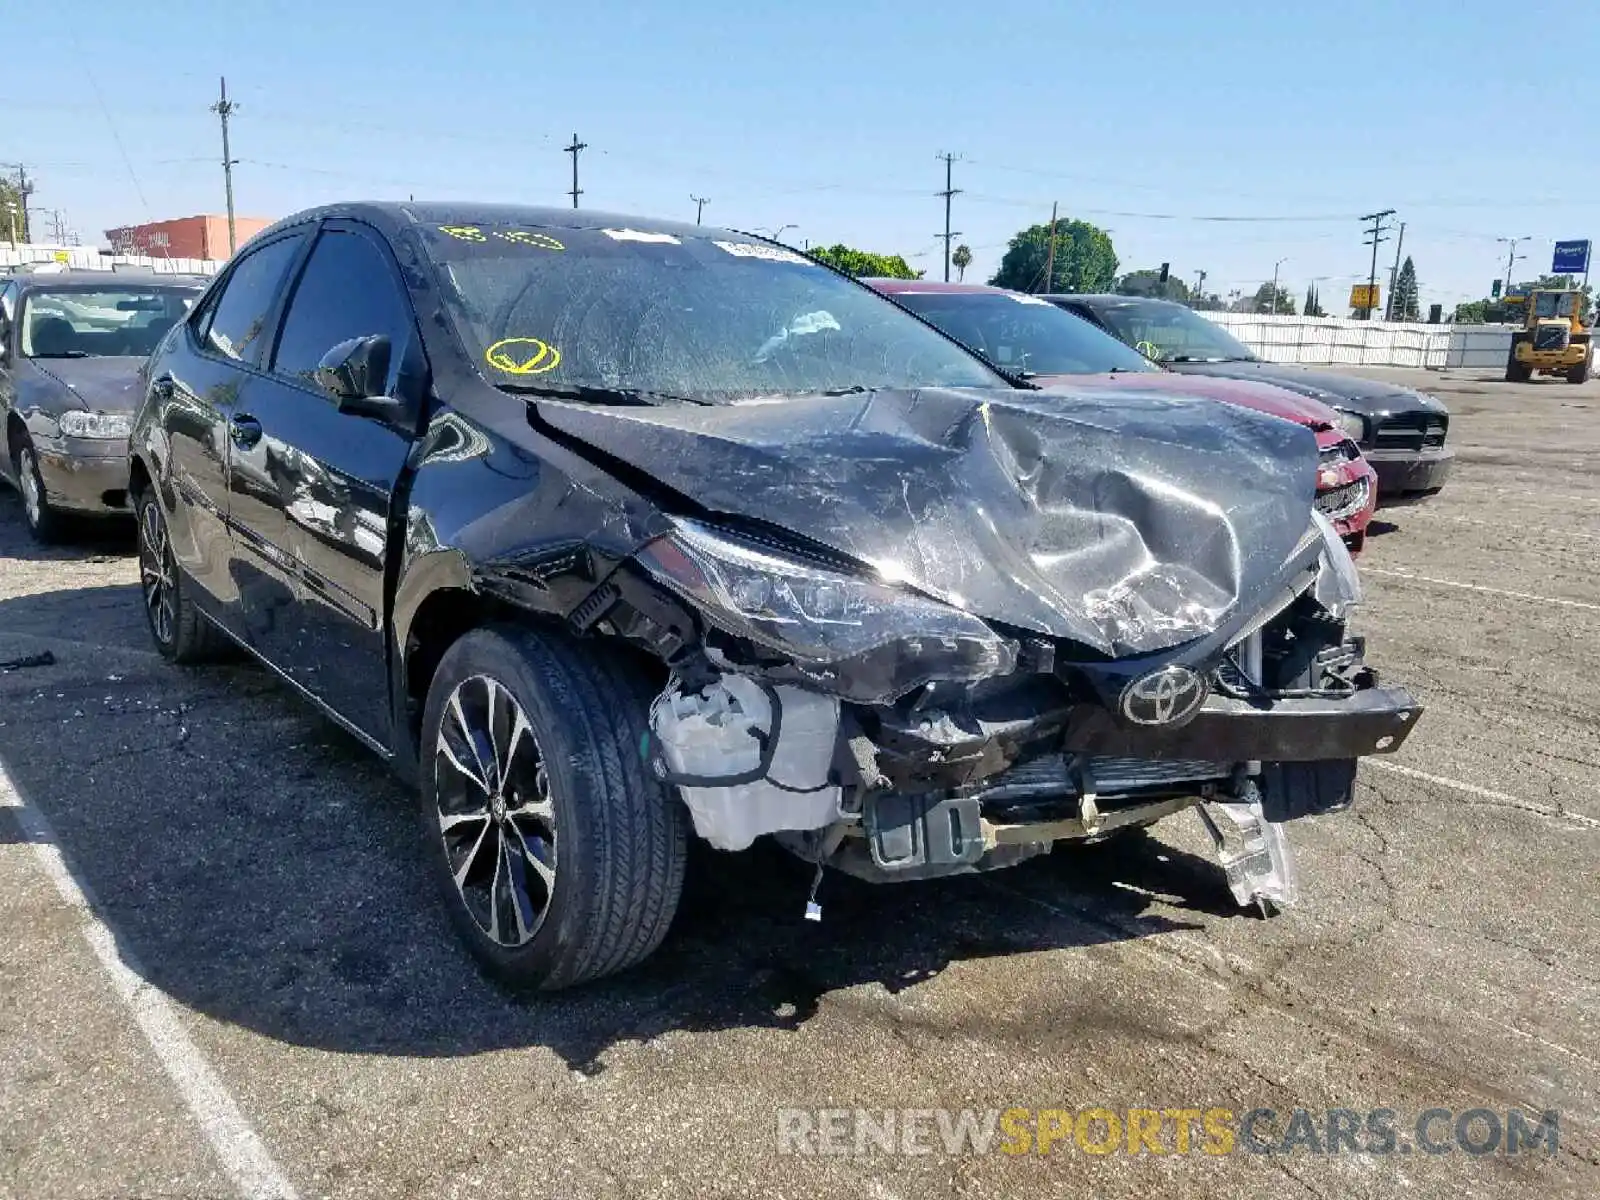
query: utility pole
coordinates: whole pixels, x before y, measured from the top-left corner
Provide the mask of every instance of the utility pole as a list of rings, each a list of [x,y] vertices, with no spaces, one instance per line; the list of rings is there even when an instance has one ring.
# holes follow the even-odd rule
[[[691,195],[690,200],[697,204],[696,226],[700,225],[702,222],[703,209],[710,199]]]
[[[1396,292],[1398,273],[1401,261],[1401,254],[1406,223],[1400,222],[1398,229],[1397,242],[1394,261],[1391,272],[1388,300],[1386,304],[1386,320],[1396,320]],[[1400,319],[1405,318],[1402,312]]]
[[[231,158],[229,134],[229,118],[238,106],[227,99],[225,77],[221,77],[219,101],[211,107],[211,111],[216,112],[220,120],[223,157],[222,162],[225,180],[226,206],[228,222],[230,258],[237,248],[234,194],[233,187],[232,168],[237,162]]]
[[[1519,242],[1532,239],[1525,237],[1518,237],[1516,238],[1496,238],[1497,242],[1509,244],[1508,262],[1506,271],[1505,282],[1502,295],[1508,295],[1511,291],[1513,286],[1512,279],[1512,273],[1515,261],[1517,260],[1516,247]]]
[[[953,196],[960,193],[962,189],[954,189],[952,183],[952,164],[959,156],[948,153],[935,156],[946,163],[946,189],[936,195],[942,196],[945,202],[945,212],[944,233],[936,236],[944,241],[944,255],[943,278],[946,283],[950,281],[950,256],[952,239],[961,236],[960,232],[951,232],[951,203]]]
[[[1047,257],[1044,286],[1045,295],[1053,292],[1053,262],[1055,254],[1057,216],[1058,202],[1052,202],[1052,215],[1050,223]]]
[[[1368,304],[1364,308],[1364,319],[1370,320],[1372,315],[1372,293],[1376,285],[1376,268],[1377,248],[1380,243],[1387,240],[1383,235],[1388,227],[1383,225],[1384,218],[1394,215],[1395,210],[1389,209],[1361,217],[1362,222],[1372,222],[1372,228],[1368,231],[1372,241],[1363,243],[1372,247],[1372,251],[1369,278]]]
[[[1279,269],[1284,261],[1288,261],[1287,257],[1275,261],[1271,295],[1271,315],[1278,315],[1278,294]]]
[[[563,148],[563,151],[572,155],[572,188],[570,192],[572,199],[572,206],[575,210],[579,207],[578,198],[582,193],[578,181],[578,156],[580,151],[587,148],[587,144],[579,141],[575,132],[572,141],[569,145]]]
[[[1193,298],[1199,299],[1203,297],[1203,284],[1208,272],[1204,270],[1196,270],[1197,278]]]

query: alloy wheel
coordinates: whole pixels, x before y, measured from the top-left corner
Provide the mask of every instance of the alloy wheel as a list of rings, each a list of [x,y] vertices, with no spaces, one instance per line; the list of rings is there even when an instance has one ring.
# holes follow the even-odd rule
[[[39,477],[33,450],[25,446],[19,452],[17,458],[17,469],[27,521],[29,525],[36,528],[40,525],[43,512],[44,501],[39,482]]]
[[[434,771],[438,826],[449,869],[464,906],[479,930],[500,947],[517,948],[533,939],[548,914],[556,878],[557,838],[548,770],[526,713],[507,687],[489,676],[475,675],[458,682],[445,704],[436,745]]]
[[[164,646],[172,644],[176,622],[176,602],[175,569],[168,534],[157,504],[151,499],[142,508],[139,520],[139,567],[145,604],[152,631],[158,642]]]

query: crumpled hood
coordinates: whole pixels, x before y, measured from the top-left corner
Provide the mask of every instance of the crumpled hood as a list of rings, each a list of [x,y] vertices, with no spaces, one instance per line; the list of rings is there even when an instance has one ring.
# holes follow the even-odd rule
[[[1271,384],[1241,380],[1182,375],[1166,371],[1108,373],[1079,376],[1072,375],[1040,376],[1031,381],[1050,389],[1103,388],[1121,391],[1146,390],[1167,394],[1196,396],[1246,407],[1320,430],[1335,427],[1338,416],[1328,406],[1312,398]]]
[[[110,413],[132,413],[142,396],[139,367],[144,360],[137,357],[106,356],[102,357],[36,359],[30,361],[41,377],[55,383],[66,398],[77,402],[62,405],[62,411],[77,408]]]
[[[1230,615],[1265,603],[1310,523],[1317,450],[1310,430],[1238,407],[1140,392],[1123,394],[927,389],[765,400],[724,406],[605,407],[539,402],[535,421],[643,470],[713,513],[757,519],[814,540],[983,618],[1083,644],[1110,656],[1161,650],[1213,632]]]
[[[1447,414],[1448,408],[1434,396],[1382,380],[1350,375],[1292,364],[1265,362],[1228,362],[1224,363],[1172,363],[1172,369],[1185,375],[1198,375],[1267,383],[1302,394],[1331,407],[1344,408],[1367,415],[1387,415],[1399,412],[1419,410]]]

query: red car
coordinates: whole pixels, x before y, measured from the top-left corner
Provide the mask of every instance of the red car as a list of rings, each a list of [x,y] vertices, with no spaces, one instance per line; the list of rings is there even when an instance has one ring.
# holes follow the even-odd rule
[[[1008,372],[1044,387],[1066,386],[1078,391],[1119,389],[1167,392],[1218,400],[1291,420],[1314,430],[1320,454],[1315,501],[1316,509],[1329,518],[1353,554],[1360,553],[1377,498],[1376,473],[1338,423],[1338,415],[1323,403],[1275,386],[1238,380],[1180,375],[1158,366],[1092,324],[1042,299],[994,287],[869,277],[863,281]]]

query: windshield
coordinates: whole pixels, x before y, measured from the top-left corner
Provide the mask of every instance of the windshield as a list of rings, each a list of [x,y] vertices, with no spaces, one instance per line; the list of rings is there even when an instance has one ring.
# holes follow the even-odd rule
[[[871,292],[791,251],[717,232],[685,237],[622,229],[482,225],[424,227],[423,240],[440,268],[453,316],[481,372],[496,386],[623,390],[711,401],[781,393],[887,388],[1007,386],[1005,380],[975,358]]]
[[[1535,294],[1535,315],[1539,318],[1570,317],[1574,311],[1577,294],[1572,292],[1542,292]]]
[[[22,299],[21,354],[34,358],[73,358],[107,356],[149,356],[165,333],[186,314],[200,293],[198,288],[155,287],[151,288],[107,288],[103,290],[29,290]]]
[[[1253,361],[1256,355],[1217,325],[1184,306],[1170,303],[1130,300],[1096,306],[1096,313],[1122,341],[1157,361]]]
[[[1157,370],[1145,358],[1082,319],[1068,313],[1043,300],[1018,293],[896,291],[893,298],[1002,368],[1032,375],[1097,374],[1115,371],[1144,372]]]

